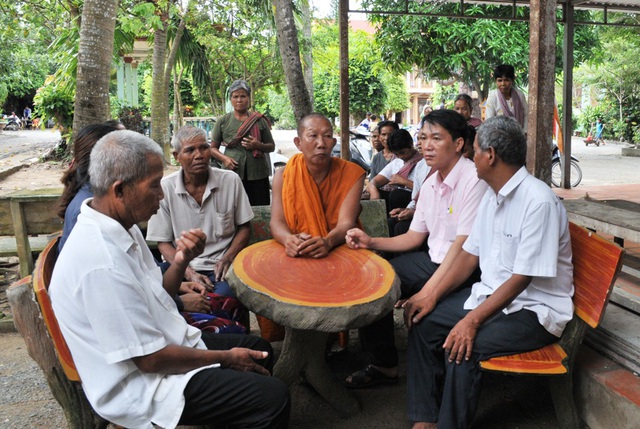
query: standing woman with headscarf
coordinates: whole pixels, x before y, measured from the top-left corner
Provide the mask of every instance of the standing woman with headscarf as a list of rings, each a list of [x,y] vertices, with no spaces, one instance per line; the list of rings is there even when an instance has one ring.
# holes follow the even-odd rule
[[[229,91],[231,104],[234,110],[218,119],[215,124],[213,132],[211,152],[213,157],[226,169],[232,170],[239,174],[251,205],[270,205],[270,188],[269,181],[270,165],[268,153],[275,151],[275,145],[267,119],[260,112],[249,112],[250,102],[250,88],[245,80],[236,80],[231,84]],[[224,153],[219,150],[222,145],[226,146]]]
[[[514,118],[523,127],[526,133],[528,107],[524,93],[514,85],[515,77],[514,67],[510,65],[498,65],[494,71],[494,78],[496,82],[497,89],[490,92],[486,101],[485,120],[495,116],[508,116]]]

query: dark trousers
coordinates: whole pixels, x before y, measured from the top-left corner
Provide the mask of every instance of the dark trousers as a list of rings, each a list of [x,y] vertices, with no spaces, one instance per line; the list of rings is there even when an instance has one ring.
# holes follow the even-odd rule
[[[387,221],[389,230],[389,236],[392,237],[398,236],[408,232],[412,219],[400,220],[396,217],[388,217]]]
[[[251,206],[264,205],[270,205],[270,185],[268,177],[263,179],[253,180],[242,179],[243,186],[248,197],[250,202]]]
[[[251,372],[242,372],[231,369],[213,368],[198,372],[191,378],[184,391],[185,405],[179,425],[215,425],[215,427],[240,428],[288,428],[290,405],[289,391],[286,384],[274,377],[266,376]],[[258,337],[242,335],[233,335],[203,334],[203,340],[210,350],[227,350],[234,347],[244,347],[268,352],[269,356],[259,363],[269,370],[273,367],[273,352],[269,343]]]
[[[500,312],[480,327],[475,338],[471,360],[459,363],[450,363],[442,346],[451,329],[470,311],[462,308],[472,289],[465,288],[450,295],[438,303],[433,311],[410,330],[407,357],[407,402],[409,419],[415,422],[437,422],[439,429],[460,428],[468,428],[476,412],[481,385],[481,372],[478,362],[492,357],[523,352],[539,348],[558,340],[541,326],[534,311],[522,310],[508,315]]]
[[[398,363],[398,356],[395,341],[393,311],[392,310],[377,321],[360,329],[359,334],[362,350],[369,354],[373,365],[389,368],[396,367]],[[401,298],[408,298],[419,292],[424,285],[431,277],[439,265],[432,262],[427,252],[414,252],[401,255],[389,261],[396,272],[401,282]]]
[[[395,189],[388,191],[380,188],[380,192],[381,198],[385,199],[386,205],[387,213],[396,208],[404,208],[408,205],[411,200],[411,191],[404,189]]]

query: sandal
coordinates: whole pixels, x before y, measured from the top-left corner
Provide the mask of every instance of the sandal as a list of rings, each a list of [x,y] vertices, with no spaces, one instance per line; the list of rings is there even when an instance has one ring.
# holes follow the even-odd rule
[[[399,376],[391,377],[387,376],[377,369],[372,365],[368,365],[367,367],[352,374],[350,383],[346,379],[344,383],[346,387],[355,389],[366,388],[381,385],[389,385],[398,383],[399,379]]]

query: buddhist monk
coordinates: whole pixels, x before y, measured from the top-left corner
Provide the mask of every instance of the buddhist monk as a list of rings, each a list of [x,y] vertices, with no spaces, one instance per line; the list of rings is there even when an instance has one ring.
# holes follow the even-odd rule
[[[364,184],[365,171],[354,163],[331,156],[331,152],[336,143],[331,122],[323,114],[311,113],[300,120],[294,142],[301,153],[294,155],[283,169],[278,170],[273,178],[272,215],[270,225],[273,238],[283,245],[287,256],[321,258],[326,257],[332,249],[344,243],[347,230],[355,227],[360,211],[360,198]]]

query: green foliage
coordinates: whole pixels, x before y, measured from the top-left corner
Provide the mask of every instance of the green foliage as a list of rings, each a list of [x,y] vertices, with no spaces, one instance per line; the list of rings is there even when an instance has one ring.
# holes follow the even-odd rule
[[[445,108],[449,109],[453,109],[455,103],[454,102],[455,97],[459,94],[459,84],[455,83],[450,85],[444,85],[437,82],[435,88],[432,98],[434,106],[439,106],[443,101],[445,104]]]
[[[8,89],[6,83],[0,81],[0,105],[2,105],[6,99],[8,95]]]
[[[376,38],[385,63],[398,72],[410,71],[415,65],[423,71],[428,78],[439,80],[455,79],[478,91],[481,99],[485,98],[493,84],[492,71],[497,64],[511,64],[516,68],[517,82],[521,86],[527,83],[529,55],[529,27],[527,22],[480,19],[459,19],[453,18],[379,14],[370,16],[371,23],[379,27]],[[590,51],[598,42],[591,27],[577,25],[575,49],[577,60],[588,57]],[[458,13],[458,4],[442,3],[434,5],[430,2],[409,2],[410,12],[427,11],[434,13]],[[467,5],[466,12],[479,17],[501,15],[508,17],[506,8],[484,5]],[[385,0],[363,0],[362,7],[388,10],[394,5]],[[528,12],[527,8],[518,8],[517,16],[525,17]],[[557,61],[556,70],[561,71],[561,61]],[[561,46],[557,51],[562,52]]]
[[[140,109],[129,106],[125,106],[120,109],[117,116],[127,130],[135,131],[140,133],[144,133],[143,122],[143,117],[142,113]]]
[[[52,71],[53,67],[45,46],[40,38],[41,34],[34,25],[25,20],[21,8],[14,4],[7,4],[2,7],[0,17],[0,64],[0,74],[2,78],[0,84],[0,106],[10,96],[14,99],[31,99],[35,93],[37,88],[43,84],[47,75]]]
[[[257,5],[237,0],[233,0],[213,7],[199,7],[194,10],[188,21],[188,27],[194,40],[203,47],[203,53],[209,65],[210,83],[205,93],[195,81],[194,86],[198,87],[199,94],[211,102],[214,113],[218,115],[225,113],[225,106],[227,99],[226,89],[232,81],[242,78],[248,81],[254,93],[254,106],[259,89],[272,86],[277,89],[284,81],[282,67],[278,57],[278,48],[275,33],[263,7],[257,8]]]
[[[384,70],[381,74],[381,81],[385,84],[387,97],[385,104],[387,111],[400,112],[405,110],[411,107],[410,98],[406,86],[406,81],[402,76],[390,73],[389,71]]]
[[[295,129],[297,124],[296,123],[293,109],[289,101],[289,97],[285,90],[279,92],[272,89],[266,91],[267,95],[263,103],[256,104],[256,109],[274,120],[273,127],[277,129]]]
[[[591,89],[591,94],[597,94],[600,99],[613,110],[611,119],[623,124],[626,117],[635,117],[640,116],[640,61],[640,39],[637,29],[606,29],[601,31],[602,47],[597,53],[596,57],[588,64],[581,66],[575,74],[575,80],[581,83],[584,88]],[[624,126],[620,125],[620,129]]]
[[[349,78],[350,112],[353,117],[361,119],[368,111],[377,113],[403,111],[410,105],[408,93],[403,78],[399,75],[390,71],[380,57],[379,50],[369,34],[361,31],[349,31]],[[340,82],[339,75],[339,31],[337,25],[323,22],[314,29],[313,39],[314,51],[314,86],[315,110],[329,117],[339,117]]]
[[[45,80],[44,85],[38,89],[34,98],[34,116],[40,118],[42,124],[46,123],[49,119],[53,119],[62,130],[63,135],[71,127],[73,120],[73,114],[75,95],[75,91],[71,92],[60,89],[66,87],[66,85],[55,85],[52,75]]]

